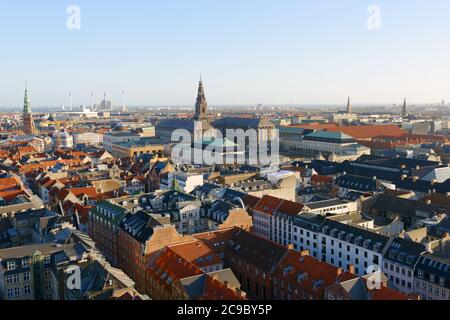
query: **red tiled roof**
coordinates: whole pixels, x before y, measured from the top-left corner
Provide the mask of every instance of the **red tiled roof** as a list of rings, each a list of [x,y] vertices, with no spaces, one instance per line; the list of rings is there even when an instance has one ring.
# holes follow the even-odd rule
[[[238,230],[237,228],[232,228],[230,229],[218,230],[218,231],[203,233],[193,235],[195,238],[200,240],[206,245],[213,251],[217,253],[224,252],[229,242],[233,236]]]
[[[170,246],[169,248],[177,254],[184,258],[184,259],[200,268],[208,266],[216,265],[222,263],[222,261],[220,257],[206,245],[201,241],[195,241],[182,244]]]
[[[276,211],[277,212],[295,216],[299,214],[300,214],[304,207],[304,205],[300,203],[284,200],[281,205],[280,205]]]
[[[76,197],[80,197],[81,196],[86,195],[92,198],[93,198],[97,196],[97,192],[95,188],[93,187],[83,187],[79,188],[70,188],[69,191],[73,193]]]
[[[15,178],[1,178],[0,181],[0,191],[3,190],[8,190],[16,188],[21,189],[21,186],[20,181],[19,181]]]
[[[6,191],[0,192],[0,197],[6,200],[6,201],[10,201],[14,199],[15,198],[20,195],[24,194],[26,193],[22,190],[15,190],[13,191]]]
[[[197,267],[180,256],[171,249],[166,247],[161,253],[160,255],[156,257],[154,261],[150,262],[150,263],[147,269],[147,274],[155,280],[167,286],[171,285],[167,283],[168,278],[171,278],[173,282],[184,278],[203,274],[203,272]],[[162,279],[161,278],[165,272],[166,276]]]
[[[311,178],[311,183],[315,184],[328,183],[328,184],[333,182],[333,178],[329,176],[315,175],[314,174]]]
[[[382,285],[381,289],[377,289],[370,291],[371,299],[372,300],[388,301],[393,300],[410,300],[411,298],[404,294],[387,287],[383,286]]]
[[[348,272],[344,272],[343,270],[325,262],[320,261],[310,256],[306,253],[296,252],[298,251],[290,250],[289,251],[280,262],[273,274],[273,278],[277,279],[277,283],[285,283],[286,287],[290,284],[293,288],[298,287],[305,291],[307,294],[315,299],[323,299],[324,297],[325,288],[336,283],[356,278],[357,276]],[[304,279],[299,282],[299,275],[305,275]]]
[[[261,212],[265,214],[272,215],[276,212],[284,213],[290,215],[297,215],[301,212],[304,207],[304,205],[300,203],[290,201],[266,195],[260,200],[254,208],[255,211]]]
[[[272,215],[275,211],[282,203],[284,200],[272,196],[266,195],[258,202],[254,208],[255,211],[261,212],[267,214]]]
[[[385,135],[400,137],[406,135],[407,132],[395,125],[391,125],[365,125],[359,126],[339,127],[336,129],[332,129],[328,131],[340,131],[348,135],[357,139],[371,139],[378,136]]]
[[[227,287],[219,281],[215,280],[209,276],[206,276],[205,283],[204,294],[199,300],[219,300],[223,301],[232,300],[244,300],[244,298],[234,291]]]

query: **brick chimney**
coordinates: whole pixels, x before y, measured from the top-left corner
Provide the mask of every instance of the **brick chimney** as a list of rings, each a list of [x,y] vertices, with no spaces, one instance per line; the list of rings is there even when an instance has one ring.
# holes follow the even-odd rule
[[[336,271],[336,275],[339,276],[343,274],[344,270],[341,268],[337,268]]]
[[[353,265],[349,265],[348,270],[348,272],[352,274],[356,274],[355,270],[355,266]]]
[[[310,255],[310,251],[308,250],[303,250],[305,251],[301,251],[300,253],[302,257],[305,256],[309,256]]]

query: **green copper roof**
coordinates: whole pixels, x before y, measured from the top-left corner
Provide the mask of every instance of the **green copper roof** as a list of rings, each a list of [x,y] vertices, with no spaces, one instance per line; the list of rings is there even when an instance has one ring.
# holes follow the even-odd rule
[[[23,113],[27,114],[31,114],[32,112],[30,100],[28,95],[28,91],[26,87],[24,97],[24,104]]]

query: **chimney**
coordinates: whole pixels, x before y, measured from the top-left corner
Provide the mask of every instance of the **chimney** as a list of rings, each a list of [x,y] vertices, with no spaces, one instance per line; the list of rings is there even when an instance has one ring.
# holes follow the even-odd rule
[[[336,275],[339,276],[343,274],[343,269],[341,268],[337,268],[336,271]]]
[[[375,180],[376,182],[377,178],[376,175],[375,177],[374,175],[373,180]]]
[[[419,177],[418,176],[414,176],[413,178],[413,182],[417,182],[419,179]]]
[[[420,170],[421,168],[418,164],[416,167],[416,170]]]
[[[355,270],[355,266],[353,265],[349,265],[348,270],[348,272],[352,274],[356,274]]]
[[[401,179],[402,181],[406,179],[407,177],[407,175],[401,175]]]
[[[431,205],[432,202],[431,199],[427,199],[426,202],[427,205]]]
[[[294,245],[292,244],[290,244],[287,246],[288,250],[294,250]]]
[[[225,287],[229,289],[230,287],[230,285],[228,281],[224,281],[223,283]]]
[[[300,253],[302,257],[307,256],[311,255],[310,254],[310,251],[308,250],[303,250],[305,251],[301,251]]]
[[[216,274],[215,273],[212,277],[213,280],[218,281],[219,280],[219,276]]]

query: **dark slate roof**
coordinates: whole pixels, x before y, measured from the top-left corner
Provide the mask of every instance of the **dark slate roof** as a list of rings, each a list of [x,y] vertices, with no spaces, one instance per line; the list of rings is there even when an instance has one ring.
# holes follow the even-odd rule
[[[314,232],[319,232],[321,231],[321,227],[325,221],[327,219],[326,218],[320,215],[312,214],[303,214],[293,218],[293,223],[295,227],[297,227]]]
[[[284,256],[288,250],[287,247],[282,246],[274,242],[261,238],[254,234],[245,231],[239,230],[233,236],[228,245],[227,250],[228,252],[238,256],[262,270],[268,272],[272,272]]]
[[[389,238],[364,229],[345,224],[330,220],[326,220],[322,226],[322,233],[337,239],[340,239],[339,236],[341,233],[341,239],[347,243],[351,243],[360,247],[364,247],[369,250],[375,251],[381,253],[387,244],[388,244]],[[347,236],[352,236],[348,241]],[[377,246],[378,244],[378,248],[374,248]]]
[[[268,120],[262,120],[258,118],[237,118],[231,117],[229,118],[225,118],[219,119],[213,122],[213,126],[217,128],[233,128],[252,129],[256,129],[260,127],[260,125],[269,125],[274,127],[273,123],[272,123]]]
[[[364,192],[381,192],[385,190],[385,189],[376,179],[358,176],[346,174],[340,176],[335,180],[335,184],[340,187],[352,190]]]
[[[380,179],[387,181],[396,182],[401,181],[403,175],[410,178],[415,176],[420,178],[426,175],[431,171],[443,166],[439,163],[426,160],[413,159],[400,157],[391,157],[387,158],[374,156],[367,156],[365,155],[360,157],[357,161],[348,161],[344,162],[338,166],[339,172],[346,172],[350,174],[368,177],[370,178],[375,176]]]
[[[60,215],[46,208],[38,210],[28,210],[24,212],[20,212],[15,214],[15,219],[20,221],[21,220],[26,220],[32,218],[41,218],[56,217],[60,217]]]
[[[414,268],[423,253],[427,252],[426,248],[422,244],[407,240],[399,238],[395,238],[390,245],[384,255],[384,259],[394,262],[398,264],[404,265],[410,268]]]
[[[448,215],[447,214],[446,218],[441,221],[438,225],[434,227],[434,229],[437,233],[439,236],[443,236],[446,233],[450,233],[450,216]]]
[[[153,234],[153,228],[149,225],[152,218],[149,214],[143,211],[141,211],[135,214],[128,214],[120,223],[120,228],[126,232],[136,240],[139,242],[143,243],[148,240]]]
[[[228,202],[226,202],[221,200],[217,200],[211,204],[208,209],[208,218],[214,221],[221,223],[225,221],[229,215],[230,210],[232,210],[239,206],[239,204],[235,204]]]
[[[443,183],[432,184],[432,182],[428,181],[419,180],[415,181],[411,178],[406,179],[394,181],[398,189],[414,191],[424,193],[431,193],[435,192],[440,193],[446,193],[450,192],[450,179]]]
[[[225,192],[222,197],[225,201],[233,201],[237,198],[239,198],[243,199],[246,195],[246,193],[239,191],[227,188],[226,187]]]
[[[191,119],[162,119],[164,120],[160,120],[156,126],[156,130],[163,128],[174,129],[172,130],[179,129],[185,129],[191,131],[195,130],[194,129],[194,121]]]
[[[343,200],[351,201],[355,201],[366,195],[364,193],[353,191],[351,191],[342,197]]]
[[[195,195],[199,193],[206,196],[207,195],[211,192],[211,190],[217,189],[222,187],[217,185],[209,183],[204,183],[204,184],[195,188],[191,193],[193,195]]]
[[[449,213],[450,209],[444,207],[438,206],[432,204],[428,205],[414,200],[391,196],[383,194],[379,196],[372,208],[380,212],[394,212],[399,214],[404,217],[415,217],[418,211],[420,212],[422,217],[423,214],[427,214],[428,218],[434,217],[436,214]]]
[[[445,287],[450,290],[450,259],[446,259],[435,256],[431,254],[425,254],[420,258],[419,262],[416,267],[415,272],[415,277],[417,277],[420,271],[424,273],[424,280],[431,281],[431,275],[435,277],[434,282],[439,285],[441,278],[445,280]]]
[[[296,161],[291,163],[292,166],[297,167],[304,168],[309,167],[307,168],[313,169],[320,175],[332,175],[338,173],[338,170],[339,164],[333,162],[321,160],[314,160],[310,162],[306,162]]]

